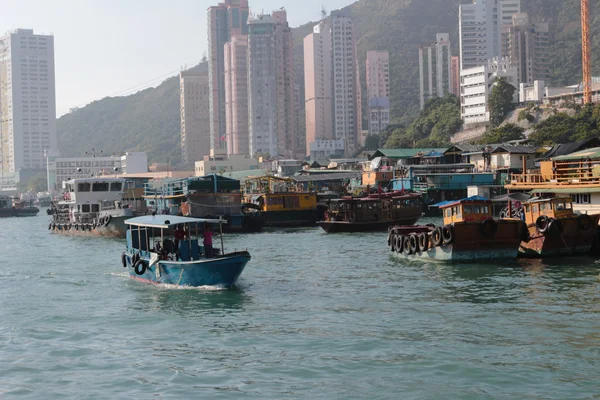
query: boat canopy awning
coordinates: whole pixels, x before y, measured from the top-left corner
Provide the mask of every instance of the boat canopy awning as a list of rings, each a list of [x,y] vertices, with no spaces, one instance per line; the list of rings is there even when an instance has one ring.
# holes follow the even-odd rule
[[[444,207],[449,205],[452,204],[460,203],[470,201],[489,201],[489,199],[485,197],[479,196],[470,196],[472,197],[465,198],[458,200],[452,200],[440,202],[432,205],[430,206],[435,207]]]
[[[227,220],[223,219],[212,219],[196,218],[168,215],[149,215],[145,216],[137,217],[126,220],[125,223],[129,225],[156,228],[170,228],[177,225],[184,224],[218,223],[223,224],[227,224]]]
[[[507,194],[496,196],[490,199],[492,200],[490,201],[497,202],[516,201],[523,202],[531,199],[531,195],[524,193],[518,192]]]
[[[546,193],[569,194],[577,194],[596,193],[600,193],[600,187],[594,186],[595,187],[583,188],[546,188],[534,189],[528,192],[532,194],[537,193]]]

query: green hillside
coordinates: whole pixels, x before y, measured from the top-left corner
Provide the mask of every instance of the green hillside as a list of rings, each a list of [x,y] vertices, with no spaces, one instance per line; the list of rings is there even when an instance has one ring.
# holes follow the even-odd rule
[[[433,41],[437,32],[449,32],[451,36],[453,53],[458,53],[458,8],[461,0],[360,0],[349,7],[354,17],[363,90],[365,94],[365,59],[367,50],[386,50],[390,51],[392,122],[408,125],[418,114],[418,45]],[[80,155],[91,148],[102,148],[107,153],[131,150],[148,151],[151,161],[165,161],[168,156],[174,166],[180,161],[179,138],[179,80],[175,77],[167,80],[157,87],[145,90],[130,96],[102,99],[58,119],[59,147],[63,155],[70,156]],[[551,72],[553,84],[574,84],[580,80],[581,68],[579,0],[523,0],[524,10],[537,17],[551,21]],[[304,85],[303,70],[303,38],[312,31],[313,22],[294,29],[295,45],[296,75],[302,98]],[[594,51],[594,71],[600,71],[600,35],[600,2],[592,2],[592,32]],[[305,121],[300,117],[302,127]]]

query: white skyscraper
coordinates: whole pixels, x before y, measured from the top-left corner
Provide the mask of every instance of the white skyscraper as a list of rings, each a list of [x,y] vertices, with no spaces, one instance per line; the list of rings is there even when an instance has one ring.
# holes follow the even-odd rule
[[[336,140],[345,140],[345,150],[346,156],[352,155],[359,145],[358,140],[358,118],[362,118],[358,114],[358,90],[356,46],[352,19],[348,12],[334,10],[331,14],[331,30],[333,81],[333,101],[334,135]]]
[[[461,70],[486,65],[490,59],[502,57],[501,40],[502,26],[512,24],[512,16],[521,11],[521,0],[473,0],[473,4],[461,4],[459,11],[460,59],[461,63]]]
[[[34,34],[32,29],[18,29],[0,38],[0,165],[1,179],[5,182],[18,180],[18,171],[42,169],[46,168],[46,153],[57,150],[55,88],[54,47],[54,36]]]

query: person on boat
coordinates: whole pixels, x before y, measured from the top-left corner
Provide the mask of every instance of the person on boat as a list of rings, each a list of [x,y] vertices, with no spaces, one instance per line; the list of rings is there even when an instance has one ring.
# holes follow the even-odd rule
[[[205,251],[206,258],[212,258],[213,256],[213,245],[212,241],[213,233],[210,225],[211,224],[205,223],[203,235],[203,243]]]
[[[175,241],[175,248],[179,250],[179,243],[180,241],[185,239],[187,234],[182,225],[177,225],[173,233],[173,234]]]

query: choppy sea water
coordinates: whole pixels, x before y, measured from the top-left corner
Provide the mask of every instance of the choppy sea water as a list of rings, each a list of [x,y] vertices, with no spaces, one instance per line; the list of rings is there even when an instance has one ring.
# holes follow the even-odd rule
[[[588,257],[550,261],[524,260],[494,264],[456,265],[398,261],[386,250],[385,233],[328,235],[317,228],[267,231],[259,234],[226,236],[226,249],[248,248],[253,256],[235,289],[158,287],[132,281],[119,263],[124,241],[111,239],[66,237],[48,233],[46,214],[31,218],[0,219],[0,398],[157,398],[464,399],[584,399],[600,397],[600,264]]]

